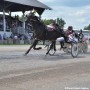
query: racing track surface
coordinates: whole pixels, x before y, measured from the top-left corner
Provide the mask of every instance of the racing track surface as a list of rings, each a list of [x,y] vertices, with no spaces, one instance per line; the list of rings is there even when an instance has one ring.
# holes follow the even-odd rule
[[[45,49],[43,45],[42,47],[44,48],[42,50],[36,51],[32,49],[30,53],[26,56],[24,56],[25,51],[29,48],[29,45],[19,45],[13,46],[15,45],[7,46],[2,46],[1,44],[0,49],[0,90],[90,90],[90,50],[85,54],[78,54],[80,55],[76,58],[74,58],[69,54],[65,53],[62,51],[57,51],[56,55],[54,56],[45,56],[46,51],[46,47]]]

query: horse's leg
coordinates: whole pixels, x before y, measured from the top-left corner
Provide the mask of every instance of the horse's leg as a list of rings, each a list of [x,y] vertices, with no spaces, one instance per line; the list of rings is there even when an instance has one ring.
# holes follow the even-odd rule
[[[55,50],[56,52],[56,41],[53,41],[54,52]]]
[[[36,39],[34,43],[33,48],[35,50],[39,50],[43,48],[41,47],[36,48],[36,44],[37,45],[39,40]]]
[[[34,46],[35,49],[35,47],[37,43],[35,43],[39,41],[35,40],[28,50],[26,51],[25,55],[27,55]]]
[[[43,40],[43,45],[45,45],[45,40]]]
[[[61,44],[60,51],[63,47],[64,45],[64,42],[60,42],[60,46]]]
[[[38,43],[38,41],[37,38],[33,44],[33,49],[36,50],[36,46]]]
[[[52,40],[52,42],[49,49],[46,54],[46,56],[53,47],[54,43]]]
[[[63,49],[68,48],[64,45],[65,43],[63,40],[61,43],[60,41],[60,46],[61,44],[60,50]]]

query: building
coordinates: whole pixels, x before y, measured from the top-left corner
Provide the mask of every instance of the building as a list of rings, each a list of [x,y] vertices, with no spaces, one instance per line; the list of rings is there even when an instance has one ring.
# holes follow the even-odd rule
[[[10,23],[8,23],[8,19],[7,21],[6,18],[5,12],[9,12],[8,13],[10,16],[11,18],[11,13],[14,12],[16,12],[21,11],[23,14],[24,17],[25,11],[29,11],[35,9],[40,16],[41,18],[41,16],[44,11],[44,10],[48,9],[51,10],[51,8],[37,0],[21,0],[23,1],[19,0],[0,0],[0,12],[3,12],[3,16],[1,20],[0,18],[0,33],[2,36],[5,32],[8,37],[9,37],[11,33],[11,30],[9,30],[13,27],[7,27],[10,25],[6,25]],[[23,31],[25,28],[25,21],[23,19],[23,26],[22,27],[24,28]]]

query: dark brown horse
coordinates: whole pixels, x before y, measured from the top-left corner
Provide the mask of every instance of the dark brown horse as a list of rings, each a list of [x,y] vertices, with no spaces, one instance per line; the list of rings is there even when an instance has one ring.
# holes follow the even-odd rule
[[[53,45],[55,46],[55,42],[57,38],[63,36],[64,38],[64,34],[63,34],[61,29],[57,26],[56,30],[50,31],[48,31],[46,25],[42,24],[44,23],[42,22],[38,19],[39,18],[33,15],[32,15],[28,17],[28,22],[32,25],[34,33],[34,37],[35,39],[33,43],[30,47],[26,52],[25,54],[26,56],[33,47],[34,50],[38,50],[42,48],[40,47],[36,48],[36,44],[37,45],[39,40],[51,40],[52,42],[51,48]],[[48,51],[46,54],[47,54],[50,52]],[[55,47],[53,48],[56,50]]]

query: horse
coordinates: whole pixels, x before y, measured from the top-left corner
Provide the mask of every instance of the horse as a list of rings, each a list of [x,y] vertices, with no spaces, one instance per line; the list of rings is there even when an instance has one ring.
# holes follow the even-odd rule
[[[55,43],[56,43],[56,39],[60,37],[65,37],[66,38],[62,32],[63,31],[58,25],[57,28],[55,30],[49,31],[48,30],[46,25],[38,19],[38,17],[34,15],[31,15],[26,18],[28,18],[27,21],[28,22],[32,25],[34,36],[35,39],[33,43],[30,47],[26,52],[25,55],[27,55],[32,48],[35,50],[39,50],[42,48],[40,47],[36,48],[36,44],[37,45],[39,40],[44,40],[42,41],[48,40],[52,42],[50,49],[48,50],[46,54],[48,54],[53,45],[54,45],[54,50],[56,50]]]

